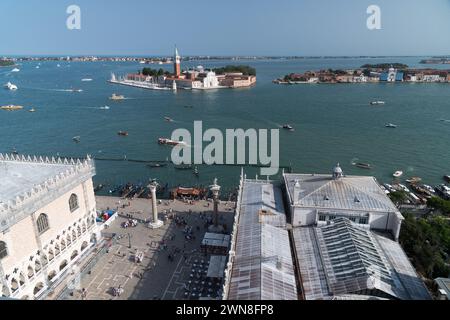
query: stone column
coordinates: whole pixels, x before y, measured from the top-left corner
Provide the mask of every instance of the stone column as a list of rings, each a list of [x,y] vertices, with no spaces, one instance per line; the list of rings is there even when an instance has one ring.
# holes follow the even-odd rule
[[[149,186],[151,193],[152,201],[152,205],[153,221],[154,222],[150,223],[150,227],[153,229],[159,228],[164,225],[162,221],[158,219],[158,213],[157,204],[156,191],[157,185],[154,183],[153,183],[149,185]]]
[[[219,196],[219,192],[221,188],[217,183],[217,179],[214,179],[213,185],[210,186],[210,190],[212,193],[213,197],[213,201],[214,213],[213,211],[214,219],[214,224],[210,226],[209,231],[212,232],[217,232],[219,233],[223,231],[223,227],[218,224],[218,218],[219,212],[218,214]]]

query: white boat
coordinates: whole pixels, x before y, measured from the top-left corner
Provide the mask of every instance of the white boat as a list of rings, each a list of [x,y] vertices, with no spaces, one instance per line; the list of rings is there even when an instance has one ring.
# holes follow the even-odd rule
[[[114,92],[111,97],[108,99],[113,100],[117,100],[115,101],[119,100],[123,100],[126,98],[122,95],[116,95]]]
[[[32,107],[29,111],[28,109],[28,112],[35,112],[37,111],[33,108]]]
[[[18,89],[18,87],[10,82],[8,82],[4,87],[9,90],[10,90],[14,91]]]
[[[17,68],[15,68],[10,71],[12,72],[18,72],[21,70]]]
[[[403,175],[403,171],[399,171],[401,170],[397,171],[393,174],[393,177],[398,178],[402,176]]]
[[[80,81],[85,82],[89,82],[94,80],[90,78],[89,78],[85,78]]]
[[[101,110],[108,110],[111,108],[108,106],[103,106],[105,107],[100,107]]]
[[[369,103],[372,105],[383,105],[386,103],[383,101],[373,101]]]
[[[36,65],[36,69],[39,69],[40,68],[39,64],[37,67]]]
[[[385,125],[385,127],[390,128],[397,128],[397,125],[390,123],[389,123]]]
[[[284,130],[285,129],[286,129],[290,131],[294,131],[294,129],[291,125],[287,124],[286,124],[282,126]]]
[[[57,67],[61,67],[61,65],[59,64],[57,64]]]

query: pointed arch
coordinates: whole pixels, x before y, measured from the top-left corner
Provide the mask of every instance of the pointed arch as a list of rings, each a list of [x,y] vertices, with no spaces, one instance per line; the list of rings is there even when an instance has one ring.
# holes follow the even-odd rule
[[[48,230],[49,230],[49,222],[48,217],[45,213],[41,213],[37,219],[36,223],[37,223],[38,234],[42,234]]]
[[[76,211],[79,207],[78,196],[75,194],[71,194],[70,198],[69,199],[69,206],[70,212],[72,212]]]

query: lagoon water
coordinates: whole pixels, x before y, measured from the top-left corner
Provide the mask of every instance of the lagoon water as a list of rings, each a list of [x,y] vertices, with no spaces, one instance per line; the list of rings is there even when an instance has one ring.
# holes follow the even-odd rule
[[[450,106],[450,84],[325,84],[286,86],[271,84],[272,80],[288,73],[329,68],[355,68],[367,63],[400,62],[419,67],[420,57],[403,58],[363,59],[326,59],[239,61],[257,68],[258,83],[255,87],[235,90],[193,91],[154,91],[113,85],[106,82],[111,72],[121,75],[139,70],[143,65],[127,62],[42,62],[38,70],[35,62],[22,63],[19,73],[10,73],[11,68],[0,68],[0,84],[10,81],[20,88],[15,92],[0,89],[0,105],[15,104],[26,106],[25,110],[12,112],[0,111],[0,152],[10,152],[15,148],[22,154],[57,155],[80,157],[90,154],[97,157],[151,160],[164,160],[170,156],[171,148],[157,144],[157,137],[169,137],[175,128],[192,129],[194,120],[202,120],[204,128],[258,128],[274,129],[285,123],[290,123],[295,129],[294,133],[280,130],[280,165],[291,166],[296,172],[313,173],[328,173],[338,161],[346,174],[373,175],[383,182],[391,182],[393,171],[404,170],[404,178],[420,176],[426,184],[441,184],[443,174],[450,174],[450,120]],[[176,170],[171,166],[163,168],[149,168],[143,163],[104,161],[97,161],[96,183],[114,185],[129,182],[143,182],[156,177],[161,183],[176,186],[209,185],[216,176],[226,193],[238,184],[240,167],[211,166],[200,165],[198,178],[189,170]],[[234,61],[197,61],[193,63],[184,63],[183,67],[201,65],[211,67],[237,63]],[[370,162],[374,168],[368,171],[351,165],[353,161]],[[116,102],[107,99],[113,93],[124,94],[128,100]],[[254,167],[245,169],[248,176],[254,177],[260,170]],[[369,101],[385,100],[385,106],[370,106]],[[396,129],[384,128],[388,122],[399,125]],[[130,132],[128,137],[117,136],[119,130]],[[77,144],[72,141],[73,136],[81,136],[81,142]],[[83,89],[83,92],[68,92],[72,88]],[[82,78],[93,78],[92,82],[81,82]],[[165,116],[173,118],[174,122],[163,121]],[[36,109],[35,113],[26,112],[31,107]],[[105,106],[109,106],[110,110],[101,110]]]

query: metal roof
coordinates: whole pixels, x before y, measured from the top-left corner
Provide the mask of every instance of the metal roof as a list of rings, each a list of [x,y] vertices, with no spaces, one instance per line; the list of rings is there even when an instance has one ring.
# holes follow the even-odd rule
[[[224,276],[224,272],[226,264],[227,257],[223,256],[213,255],[212,257],[211,255],[207,273],[207,277],[214,278],[223,278]]]
[[[364,176],[347,176],[337,179],[333,179],[332,175],[285,174],[284,177],[287,189],[294,206],[322,208],[328,208],[363,211],[398,212],[398,210],[378,184],[374,177]],[[299,184],[299,188],[294,191],[296,182]]]
[[[286,220],[282,199],[281,189],[273,183],[249,180],[245,180],[241,191],[243,200],[238,204],[240,212],[237,228],[237,238],[234,250],[235,254],[233,258],[231,276],[229,282],[228,300],[297,300],[296,282],[293,265],[288,232],[285,228]]]
[[[426,288],[415,272],[407,257],[397,242],[375,234],[352,223],[347,218],[337,218],[328,225],[317,227],[295,228],[293,234],[304,295],[306,299],[328,299],[333,296],[338,296],[352,294],[374,295],[386,298],[411,299],[430,299],[429,293]]]

